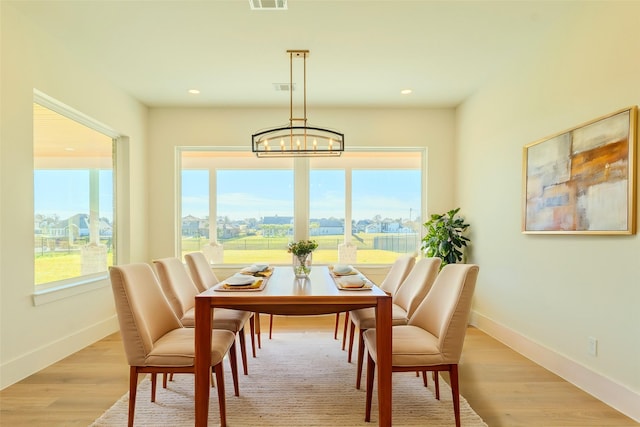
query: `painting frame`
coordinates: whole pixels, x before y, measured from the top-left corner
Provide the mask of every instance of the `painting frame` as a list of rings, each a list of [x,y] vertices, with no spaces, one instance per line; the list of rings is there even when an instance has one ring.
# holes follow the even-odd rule
[[[638,106],[631,106],[600,117],[525,145],[523,152],[522,234],[567,234],[628,235],[636,233],[636,187]]]

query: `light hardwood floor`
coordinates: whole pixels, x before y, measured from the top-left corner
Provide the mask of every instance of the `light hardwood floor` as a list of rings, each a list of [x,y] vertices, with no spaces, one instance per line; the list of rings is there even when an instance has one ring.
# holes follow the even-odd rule
[[[601,402],[542,368],[475,328],[469,328],[460,367],[461,392],[476,412],[492,427],[542,426],[619,427],[640,425]],[[0,392],[0,425],[9,427],[34,426],[88,426],[126,392],[128,387],[128,369],[119,334],[115,333]],[[332,340],[335,316],[293,317],[275,316],[274,321],[274,335],[291,331],[327,331]],[[263,345],[268,345],[268,315],[261,317]],[[342,345],[337,340],[334,345]]]

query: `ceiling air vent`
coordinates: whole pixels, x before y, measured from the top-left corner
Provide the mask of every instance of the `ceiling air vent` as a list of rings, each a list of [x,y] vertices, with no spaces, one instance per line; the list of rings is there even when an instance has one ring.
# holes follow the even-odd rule
[[[289,92],[290,84],[288,83],[273,83],[274,89],[277,91],[282,91]],[[292,87],[293,92],[294,91],[296,90],[295,83],[294,83]]]
[[[250,5],[252,10],[287,10],[287,0],[249,0]]]

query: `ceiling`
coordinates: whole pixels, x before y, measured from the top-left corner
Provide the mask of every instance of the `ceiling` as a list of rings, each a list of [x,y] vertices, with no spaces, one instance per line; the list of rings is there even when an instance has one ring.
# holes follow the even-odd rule
[[[581,7],[581,2],[555,1],[474,1],[288,0],[288,11],[252,10],[248,0],[164,1],[65,0],[27,1],[3,0],[31,20],[53,39],[58,40],[73,55],[148,106],[207,106],[246,107],[289,106],[289,94],[274,90],[274,83],[289,83],[288,49],[309,49],[307,64],[307,102],[309,106],[352,107],[452,107],[461,103],[503,67],[534,50],[550,29],[564,22]],[[400,95],[401,89],[413,89],[411,95]],[[198,95],[188,93],[189,88],[201,90]]]

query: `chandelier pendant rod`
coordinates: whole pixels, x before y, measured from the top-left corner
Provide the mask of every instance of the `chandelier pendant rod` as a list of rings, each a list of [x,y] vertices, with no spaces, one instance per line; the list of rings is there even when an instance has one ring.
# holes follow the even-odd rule
[[[257,132],[252,135],[252,150],[259,157],[286,157],[309,156],[340,156],[344,149],[344,134],[330,129],[315,127],[308,127],[306,88],[307,84],[306,67],[309,50],[287,50],[290,61],[290,80],[289,84],[290,100],[290,114],[288,126],[272,128]],[[295,115],[293,103],[294,77],[293,60],[303,58],[302,100],[302,117],[299,113]],[[280,139],[280,150],[275,145],[270,145],[268,141]],[[289,137],[288,148],[284,140]],[[314,142],[311,148],[311,138]]]
[[[290,60],[290,83],[289,87],[290,99],[290,128],[291,126],[290,135],[290,150],[293,151],[293,128],[294,124],[293,123],[294,119],[293,112],[293,57],[294,51],[289,50]]]

